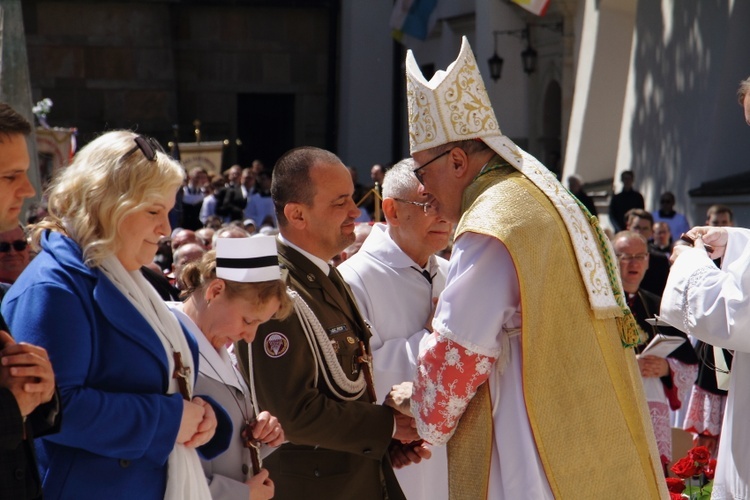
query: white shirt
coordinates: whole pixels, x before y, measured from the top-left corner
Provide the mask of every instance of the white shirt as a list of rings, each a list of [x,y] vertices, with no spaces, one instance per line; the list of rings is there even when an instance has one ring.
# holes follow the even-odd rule
[[[337,268],[354,293],[360,310],[371,326],[372,337],[370,343],[373,352],[374,380],[378,397],[383,400],[394,384],[414,380],[420,341],[429,333],[423,327],[432,310],[432,298],[437,297],[444,287],[448,264],[446,260],[433,255],[428,262],[427,269],[432,277],[432,285],[422,274],[422,268],[403,252],[391,238],[385,224],[375,224],[357,254],[344,262]],[[408,500],[439,500],[448,498],[447,467],[447,458],[445,446],[434,446],[432,459],[394,471]]]
[[[734,358],[718,455],[712,499],[748,498],[750,494],[750,424],[748,418],[750,411],[750,314],[750,230],[726,227],[729,237],[721,269],[717,268],[705,252],[698,249],[689,249],[683,252],[672,266],[662,299],[660,314],[663,319],[686,333],[712,345],[736,350]]]

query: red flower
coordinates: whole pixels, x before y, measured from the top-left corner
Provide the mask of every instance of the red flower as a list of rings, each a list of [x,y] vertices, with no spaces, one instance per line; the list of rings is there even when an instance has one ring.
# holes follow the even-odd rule
[[[687,478],[691,477],[700,473],[699,467],[696,467],[695,462],[691,457],[687,456],[678,460],[671,468],[671,469],[678,477],[683,478]]]
[[[683,500],[682,494],[680,493],[669,492],[669,496],[670,500]]]
[[[666,479],[667,485],[669,491],[675,493],[682,493],[685,489],[685,484],[683,479],[667,477]]]
[[[698,464],[702,465],[706,465],[710,458],[710,453],[708,449],[704,446],[697,446],[688,451],[688,456]]]
[[[716,466],[717,462],[716,459],[710,459],[704,469],[704,473],[706,477],[708,480],[712,480],[714,478]]]

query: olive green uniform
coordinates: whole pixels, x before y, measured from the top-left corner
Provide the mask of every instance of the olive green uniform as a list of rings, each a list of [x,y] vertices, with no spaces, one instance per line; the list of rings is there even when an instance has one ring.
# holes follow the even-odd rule
[[[273,320],[261,325],[253,342],[252,353],[254,380],[260,409],[268,411],[280,420],[288,442],[264,461],[276,488],[275,499],[398,499],[403,498],[386,452],[394,429],[394,417],[390,408],[372,404],[366,392],[354,400],[346,401],[334,394],[326,383],[326,377],[334,384],[330,371],[323,363],[317,363],[297,315],[293,314],[284,321]],[[328,276],[302,254],[286,245],[278,243],[280,263],[289,270],[289,284],[308,305],[320,322],[335,352],[338,362],[349,380],[356,380],[359,375],[358,346],[360,339],[369,347],[370,333],[349,292],[342,294]],[[247,373],[248,344],[240,342],[237,350],[243,373]],[[339,393],[346,392],[337,387]]]

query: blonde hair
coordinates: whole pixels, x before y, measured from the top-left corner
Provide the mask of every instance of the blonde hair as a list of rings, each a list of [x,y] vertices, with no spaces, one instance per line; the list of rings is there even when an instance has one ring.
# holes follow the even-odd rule
[[[62,170],[52,183],[48,191],[48,216],[33,228],[32,242],[38,246],[42,233],[47,230],[62,232],[76,241],[81,247],[86,265],[96,267],[109,255],[116,254],[120,247],[118,231],[124,218],[141,209],[152,200],[167,193],[176,194],[184,179],[184,171],[180,164],[161,151],[157,151],[153,161],[149,161],[142,151],[137,150],[136,134],[130,131],[121,130],[104,133],[79,151],[69,166]]]
[[[283,279],[259,282],[239,282],[223,279],[229,299],[238,297],[249,300],[255,305],[262,306],[274,298],[278,299],[280,303],[279,310],[274,314],[273,319],[283,320],[291,314],[293,308],[293,304],[286,291],[286,283]],[[187,297],[195,293],[202,293],[208,285],[216,279],[216,250],[212,250],[204,254],[201,259],[187,264],[183,269],[180,278],[186,289],[180,296]]]

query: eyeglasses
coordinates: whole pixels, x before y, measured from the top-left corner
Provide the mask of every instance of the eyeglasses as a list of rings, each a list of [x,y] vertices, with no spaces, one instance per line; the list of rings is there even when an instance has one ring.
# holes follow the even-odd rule
[[[24,251],[28,245],[27,241],[23,240],[16,240],[11,242],[0,242],[0,253],[8,253],[11,251],[11,247],[18,252]]]
[[[157,152],[166,153],[164,149],[155,139],[145,136],[139,135],[133,138],[136,144],[137,145],[123,155],[122,160],[124,160],[130,156],[136,151],[140,149],[145,157],[149,161],[155,161]]]
[[[433,162],[444,156],[448,154],[451,150],[449,149],[438,155],[432,159],[425,163],[419,167],[413,170],[413,172],[419,182],[423,185],[423,172],[419,172]]]
[[[644,262],[649,259],[649,253],[629,254],[621,253],[615,254],[619,260],[626,263],[631,261]]]
[[[419,202],[397,198],[393,198],[395,201],[415,205],[421,207],[425,215],[437,215],[437,208],[435,200],[428,202]]]

